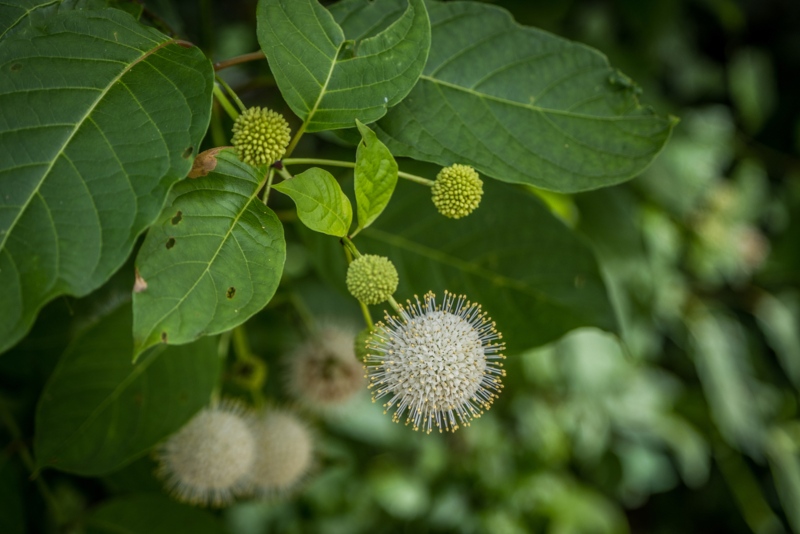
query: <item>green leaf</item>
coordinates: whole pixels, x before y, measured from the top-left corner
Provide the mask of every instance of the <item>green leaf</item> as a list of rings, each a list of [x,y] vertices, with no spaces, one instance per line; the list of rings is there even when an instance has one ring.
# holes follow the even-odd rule
[[[797,327],[800,322],[800,308],[797,301],[791,298],[791,294],[787,293],[776,297],[764,292],[759,298],[754,311],[755,316],[762,331],[767,341],[778,357],[780,363],[791,382],[800,391],[800,332]]]
[[[346,34],[330,13],[315,0],[260,0],[257,7],[258,39],[282,94],[291,108],[304,122],[309,132],[352,127],[355,118],[367,123],[378,119],[407,95],[417,81],[427,59],[430,45],[430,24],[423,0],[410,0],[407,10],[381,33],[359,41]]]
[[[15,463],[3,457],[0,461],[0,532],[7,534],[23,534],[27,531],[25,525],[24,506],[22,498],[23,490],[23,479]]]
[[[496,323],[511,353],[552,341],[579,326],[594,326],[608,330],[616,330],[615,315],[610,303],[594,256],[585,243],[553,216],[537,198],[516,188],[494,182],[485,183],[481,206],[469,216],[458,220],[445,219],[435,209],[430,199],[431,189],[401,181],[390,204],[377,222],[357,236],[360,252],[389,256],[396,266],[400,280],[397,294],[401,300],[433,290],[440,298],[443,290],[466,294],[470,300],[480,303]],[[305,232],[304,237],[313,249],[326,278],[336,284],[343,285],[346,266],[338,244]]]
[[[131,306],[125,304],[88,329],[68,347],[42,393],[37,410],[34,448],[38,468],[48,467],[88,476],[96,476],[110,473],[144,454],[158,442],[178,429],[208,402],[212,391],[218,381],[220,365],[214,338],[204,338],[191,345],[176,347],[158,346],[133,365],[129,359],[134,346],[130,333],[132,318]]]
[[[276,184],[274,188],[292,198],[296,204],[299,219],[309,228],[317,232],[341,237],[346,236],[352,222],[352,208],[349,200],[342,190],[339,184],[329,172],[319,168],[311,168],[289,180]]]
[[[800,533],[800,494],[800,449],[787,430],[792,430],[787,424],[787,429],[776,427],[772,428],[767,436],[766,443],[766,451],[778,494],[792,532],[796,534]]]
[[[40,308],[49,300],[63,293],[82,297],[101,285],[127,258],[138,235],[155,220],[173,183],[188,172],[210,117],[212,71],[209,60],[196,47],[188,47],[134,21],[129,15],[115,10],[66,12],[11,35],[0,44],[0,199],[0,269],[4,282],[0,287],[0,353],[26,334]]]
[[[765,430],[764,413],[768,405],[760,395],[759,386],[755,379],[747,350],[747,342],[739,323],[721,314],[703,310],[690,320],[689,326],[692,337],[691,352],[712,416],[724,439],[729,443],[759,459]]]
[[[203,336],[224,332],[242,323],[265,306],[275,293],[283,271],[286,249],[282,225],[272,210],[265,206],[257,196],[265,177],[255,168],[240,161],[230,148],[219,152],[209,151],[198,156],[216,167],[205,176],[181,181],[173,187],[167,206],[149,232],[137,256],[138,279],[133,298],[135,355],[157,343],[184,344]]]
[[[463,162],[500,181],[529,184],[552,191],[571,192],[600,188],[628,180],[645,169],[665,145],[676,119],[660,117],[638,104],[638,86],[609,65],[606,57],[594,49],[515,22],[507,11],[494,6],[473,2],[428,3],[432,29],[431,53],[423,73],[411,93],[374,126],[377,134],[396,156],[407,156],[444,165]]]
[[[194,534],[225,534],[226,531],[218,519],[207,511],[176,502],[162,495],[154,494],[137,494],[123,497],[108,501],[92,512],[86,522],[87,534],[173,534],[177,532],[190,532]]]
[[[390,200],[398,179],[398,166],[391,153],[370,128],[356,120],[357,127],[363,138],[357,148],[356,164],[354,172],[355,178],[355,194],[357,203],[358,219],[357,232],[371,225],[383,211]]]

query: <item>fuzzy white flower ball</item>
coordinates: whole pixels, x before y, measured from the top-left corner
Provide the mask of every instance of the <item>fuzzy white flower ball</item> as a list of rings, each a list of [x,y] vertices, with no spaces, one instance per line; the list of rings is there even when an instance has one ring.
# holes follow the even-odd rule
[[[168,490],[179,500],[193,504],[219,506],[227,505],[236,496],[248,492],[248,476],[256,459],[256,441],[252,431],[250,417],[242,406],[235,402],[225,401],[218,405],[203,409],[182,428],[167,439],[157,452],[159,464],[158,474],[165,480]]]
[[[418,300],[401,308],[400,317],[386,316],[386,323],[378,323],[367,346],[368,354],[364,359],[373,401],[388,396],[384,407],[387,411],[394,409],[393,420],[398,423],[405,414],[405,423],[429,433],[435,427],[441,430],[456,431],[460,424],[469,425],[471,420],[480,416],[490,406],[502,387],[500,378],[506,374],[498,360],[503,359],[504,344],[494,342],[502,337],[480,306],[470,302],[464,297],[445,292],[443,306],[436,306],[434,293],[426,293],[423,304]]]
[[[331,324],[323,327],[288,355],[286,362],[287,368],[287,384],[290,394],[305,406],[316,411],[323,411],[328,408],[342,405],[361,389],[364,383],[361,362],[355,357],[355,331],[336,325]]]
[[[313,439],[308,427],[292,413],[277,409],[267,409],[254,426],[257,449],[256,460],[251,470],[251,484],[254,492],[261,497],[265,497],[290,491],[303,479],[311,467],[313,458]]]

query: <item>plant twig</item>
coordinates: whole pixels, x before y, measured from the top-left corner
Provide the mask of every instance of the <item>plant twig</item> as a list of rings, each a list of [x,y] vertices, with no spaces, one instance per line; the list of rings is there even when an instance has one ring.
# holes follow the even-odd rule
[[[216,72],[233,66],[252,61],[266,59],[266,57],[262,51],[256,51],[227,59],[214,63],[213,67]]]

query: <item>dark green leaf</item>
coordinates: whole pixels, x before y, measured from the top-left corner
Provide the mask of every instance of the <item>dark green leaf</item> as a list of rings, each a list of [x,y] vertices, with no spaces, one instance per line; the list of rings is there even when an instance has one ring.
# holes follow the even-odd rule
[[[610,331],[616,328],[615,316],[593,255],[585,243],[566,227],[534,196],[513,187],[493,182],[484,184],[485,192],[480,207],[469,216],[456,221],[444,218],[432,206],[430,189],[401,181],[390,204],[377,222],[357,236],[357,244],[361,253],[374,253],[388,256],[396,266],[401,280],[397,293],[401,300],[433,290],[439,297],[444,289],[464,294],[480,304],[496,322],[510,351],[517,351],[549,342],[580,326],[596,326]],[[320,258],[326,258],[323,272],[337,284],[344,280],[346,266],[338,243],[305,232],[306,236]]]
[[[423,0],[410,0],[407,10],[381,33],[359,41],[344,33],[331,14],[315,0],[260,0],[257,10],[259,44],[265,53],[282,94],[291,108],[306,124],[309,132],[352,127],[355,118],[367,123],[382,117],[390,107],[401,101],[414,86],[426,62],[430,45],[430,24]]]
[[[38,465],[89,476],[95,476],[110,473],[145,453],[159,441],[178,429],[209,401],[210,395],[218,380],[220,365],[214,338],[204,338],[191,345],[176,347],[159,346],[145,355],[134,366],[129,358],[134,346],[130,333],[133,312],[127,303],[98,322],[68,347],[42,394],[37,411],[34,448]]]
[[[419,82],[408,96],[375,125],[376,132],[396,156],[407,156],[444,165],[463,162],[498,180],[530,184],[553,191],[571,192],[593,189],[622,182],[639,174],[657,155],[668,139],[676,119],[660,117],[639,105],[635,83],[611,67],[604,55],[590,48],[535,29],[517,25],[505,9],[478,3],[456,2],[449,3],[429,2],[432,31],[431,53]]]
[[[142,27],[127,14],[114,10],[67,12],[13,34],[0,44],[0,184],[0,269],[4,282],[0,288],[0,352],[10,347],[27,332],[42,304],[61,294],[83,296],[102,284],[127,258],[139,233],[156,219],[171,185],[190,170],[193,155],[206,129],[210,114],[212,71],[209,61],[197,48],[188,47],[149,28]]]
[[[362,140],[357,147],[356,165],[354,170],[355,178],[355,194],[357,203],[358,219],[358,226],[356,231],[366,228],[382,213],[392,196],[398,179],[398,166],[391,153],[370,128],[357,121],[357,126],[362,136]]]
[[[289,180],[279,183],[273,187],[279,191],[291,197],[295,201],[299,219],[309,228],[315,231],[339,237],[346,236],[352,222],[352,208],[349,200],[342,190],[339,184],[329,172],[319,168],[311,168]]]
[[[162,495],[154,494],[140,494],[119,498],[105,503],[91,513],[87,520],[87,534],[174,534],[180,532],[196,534],[222,534],[226,532],[219,520],[208,512],[203,510],[176,502]]]
[[[231,149],[227,149],[213,156],[217,168],[205,176],[181,181],[173,188],[167,206],[149,232],[136,260],[139,277],[134,293],[134,334],[136,354],[160,342],[178,345],[190,342],[201,336],[224,332],[242,323],[265,306],[275,293],[283,271],[286,249],[282,226],[274,212],[262,203],[257,194],[265,178],[257,169],[240,161]]]
[[[22,493],[23,478],[15,463],[5,458],[0,458],[0,532],[7,534],[23,534],[26,532]]]

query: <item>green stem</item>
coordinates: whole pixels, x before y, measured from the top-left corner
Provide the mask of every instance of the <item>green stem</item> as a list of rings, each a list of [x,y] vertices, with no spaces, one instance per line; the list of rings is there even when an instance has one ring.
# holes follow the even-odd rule
[[[370,331],[374,330],[374,324],[370,313],[368,308],[366,304],[360,301],[358,301],[362,311],[366,323]]]
[[[267,205],[272,185],[275,172],[275,169],[271,167],[268,172],[268,176],[265,191],[263,197],[263,201],[264,205]]]
[[[346,237],[342,237],[342,243],[345,247],[346,251],[351,253],[354,258],[358,258],[362,255],[360,253],[351,239],[345,236]]]
[[[387,300],[392,307],[395,311],[395,312],[399,314],[401,313],[401,309],[399,305],[396,301],[391,295]]]
[[[245,362],[254,358],[251,351],[244,327],[240,325],[233,329],[233,344],[237,360],[241,362]]]
[[[355,168],[355,163],[346,161],[311,158],[286,158],[282,160],[283,165],[320,165],[350,168]],[[398,176],[416,183],[427,186],[432,187],[435,182],[426,178],[400,171],[398,171]]]
[[[301,126],[292,139],[289,145],[285,154],[285,158],[286,157],[290,156],[304,133],[306,129],[308,123],[308,119],[303,122]],[[310,119],[310,114],[308,118]]]
[[[215,105],[213,110],[211,124],[211,130],[212,140],[215,146],[224,146],[229,144],[222,124],[222,117],[219,106]]]
[[[0,415],[10,434],[13,441],[19,444],[18,448],[21,459],[31,473],[31,478],[35,481],[37,488],[57,522],[61,520],[60,508],[53,494],[41,476],[39,476],[39,470],[36,466],[33,458],[23,440],[21,431],[12,416],[4,402],[0,402]]]
[[[282,177],[285,180],[289,180],[293,178],[293,176],[284,168],[280,168],[276,170]]]
[[[239,117],[239,113],[230,102],[225,94],[217,83],[214,83],[213,88],[213,92],[218,101],[222,106],[231,118],[235,121]]]
[[[215,77],[218,83],[223,86],[226,91],[231,97],[237,105],[242,113],[243,112],[246,111],[246,107],[238,96],[228,84],[217,74]]]

